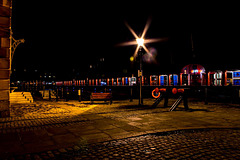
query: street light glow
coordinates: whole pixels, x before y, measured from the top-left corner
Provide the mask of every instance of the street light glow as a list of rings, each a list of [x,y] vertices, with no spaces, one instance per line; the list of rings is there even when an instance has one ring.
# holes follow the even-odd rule
[[[144,39],[142,38],[137,38],[136,40],[138,45],[141,47],[144,45]]]
[[[116,45],[118,46],[122,46],[137,45],[136,49],[133,56],[135,59],[137,55],[139,49],[142,48],[148,53],[149,53],[149,51],[145,45],[145,44],[158,42],[165,41],[168,39],[166,38],[162,38],[148,39],[144,39],[145,36],[147,31],[149,28],[150,24],[150,20],[148,20],[140,37],[138,37],[136,33],[134,31],[129,25],[126,21],[125,24],[135,38],[135,40],[134,41],[124,42],[120,44]]]

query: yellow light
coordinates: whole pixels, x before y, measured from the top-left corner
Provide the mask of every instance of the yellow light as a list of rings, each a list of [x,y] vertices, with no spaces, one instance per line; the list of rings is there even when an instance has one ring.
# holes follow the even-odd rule
[[[138,45],[141,46],[145,45],[144,44],[144,39],[142,38],[137,38],[136,40]]]
[[[134,61],[134,57],[132,55],[130,58],[131,63],[132,62]]]

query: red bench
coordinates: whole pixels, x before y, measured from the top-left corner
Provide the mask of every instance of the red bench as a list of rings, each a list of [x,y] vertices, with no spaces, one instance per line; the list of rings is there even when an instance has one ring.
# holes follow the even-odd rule
[[[90,100],[92,105],[93,101],[103,101],[104,99],[105,103],[108,99],[109,100],[111,105],[112,103],[112,93],[91,93]]]

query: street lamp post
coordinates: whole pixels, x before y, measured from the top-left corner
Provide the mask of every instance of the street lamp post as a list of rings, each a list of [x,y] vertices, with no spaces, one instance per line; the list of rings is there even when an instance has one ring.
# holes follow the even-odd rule
[[[139,50],[139,56],[140,60],[139,64],[140,62],[139,71],[139,78],[140,82],[139,91],[140,92],[139,99],[139,105],[143,105],[142,92],[142,57],[143,53],[141,48],[143,47],[140,47]]]
[[[128,28],[132,34],[135,38],[135,41],[125,42],[118,45],[119,46],[136,45],[136,44],[138,45],[134,53],[133,58],[131,56],[131,60],[132,59],[136,58],[137,55],[137,53],[140,59],[139,76],[138,76],[140,80],[140,86],[139,88],[140,92],[139,101],[139,105],[143,105],[142,94],[142,56],[143,54],[142,49],[144,49],[148,54],[149,52],[149,51],[145,45],[145,44],[150,43],[158,42],[167,40],[167,38],[162,38],[148,39],[144,40],[145,35],[150,25],[150,19],[149,19],[146,24],[142,34],[139,38],[137,35],[131,27],[126,22],[125,24]]]
[[[142,92],[142,57],[143,55],[142,48],[144,44],[144,39],[142,38],[137,38],[136,40],[139,48],[138,52],[139,60],[139,66],[140,64],[139,69],[139,75],[138,75],[140,83],[138,84],[140,85],[139,88],[139,105],[143,105]]]

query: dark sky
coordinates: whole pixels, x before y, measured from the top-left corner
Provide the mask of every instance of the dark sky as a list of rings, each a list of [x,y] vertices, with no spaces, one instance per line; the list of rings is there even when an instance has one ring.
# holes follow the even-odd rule
[[[129,58],[133,55],[136,46],[116,47],[118,43],[134,40],[134,38],[123,22],[127,21],[137,34],[141,33],[147,21],[150,16],[152,21],[145,38],[156,38],[167,37],[169,41],[158,43],[147,44],[147,47],[154,47],[157,51],[157,63],[153,64],[144,64],[145,72],[152,73],[159,73],[177,72],[181,70],[181,67],[190,63],[199,63],[211,69],[235,68],[240,66],[238,55],[239,55],[239,9],[236,8],[237,4],[221,4],[217,3],[211,4],[166,4],[159,2],[151,3],[150,1],[134,3],[121,1],[105,2],[101,1],[87,2],[53,1],[49,2],[26,0],[13,0],[13,13],[12,20],[14,36],[16,39],[25,38],[25,43],[20,45],[16,50],[13,62],[13,65],[19,73],[26,68],[30,72],[37,69],[40,72],[54,72],[60,77],[71,77],[75,74],[82,76],[103,72],[114,75],[129,74],[135,70],[137,63],[131,65]],[[191,33],[192,33],[194,45],[194,52],[191,51]],[[95,71],[89,69],[90,64],[96,67]],[[100,64],[99,59],[104,57],[104,63]]]

